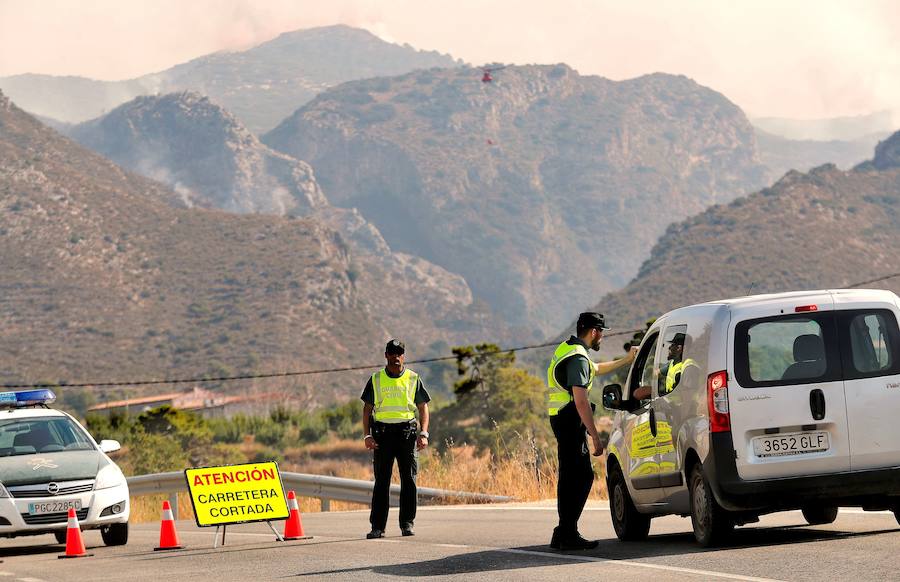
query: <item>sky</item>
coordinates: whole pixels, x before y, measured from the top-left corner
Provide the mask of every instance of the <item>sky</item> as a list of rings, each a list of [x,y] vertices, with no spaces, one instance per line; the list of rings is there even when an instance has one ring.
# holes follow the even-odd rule
[[[618,80],[655,72],[683,74],[726,95],[753,117],[770,116],[804,119],[858,115],[892,109],[895,121],[900,124],[900,2],[892,0],[667,0],[157,0],[0,0],[0,76],[30,72],[118,80],[155,72],[213,51],[246,49],[290,30],[343,23],[367,29],[386,40],[447,53],[471,63],[567,63],[583,74],[594,74]]]

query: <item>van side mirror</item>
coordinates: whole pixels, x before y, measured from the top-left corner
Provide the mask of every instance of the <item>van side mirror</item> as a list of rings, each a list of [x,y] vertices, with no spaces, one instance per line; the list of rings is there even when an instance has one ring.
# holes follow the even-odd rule
[[[603,387],[602,394],[602,403],[604,407],[609,410],[618,410],[622,409],[622,388],[620,384],[612,384]]]
[[[104,453],[109,453],[117,451],[121,449],[121,446],[119,442],[115,440],[101,440],[99,444],[100,450]]]

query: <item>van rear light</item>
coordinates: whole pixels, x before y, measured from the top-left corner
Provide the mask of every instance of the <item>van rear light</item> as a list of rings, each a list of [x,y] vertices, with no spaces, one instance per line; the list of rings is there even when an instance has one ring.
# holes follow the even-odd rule
[[[816,312],[817,310],[817,305],[807,305],[805,306],[799,306],[795,308],[795,312],[797,313],[806,312]]]
[[[710,427],[710,431],[714,433],[730,431],[730,417],[727,390],[727,371],[720,371],[709,375],[707,383],[708,393],[708,407]]]

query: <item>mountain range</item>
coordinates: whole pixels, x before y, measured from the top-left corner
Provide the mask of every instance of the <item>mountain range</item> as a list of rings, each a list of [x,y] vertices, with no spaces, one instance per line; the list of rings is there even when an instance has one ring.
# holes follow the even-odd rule
[[[503,330],[476,302],[461,278],[416,257],[393,252],[371,226],[352,210],[320,208],[322,214],[334,213],[340,232],[327,225],[324,218],[235,214],[200,208],[184,208],[183,197],[162,184],[130,172],[58,134],[25,113],[0,92],[0,273],[0,382],[67,382],[180,377],[299,370],[379,362],[383,342],[390,336],[405,337],[412,353],[425,356],[449,342],[460,342],[490,330],[491,338]],[[358,392],[359,386],[327,376],[266,381],[267,386],[303,388],[317,401]]]
[[[28,74],[0,78],[0,88],[21,107],[33,114],[68,123],[76,123],[95,118],[136,97],[190,90],[209,96],[232,112],[253,132],[260,133],[270,129],[322,90],[349,80],[402,74],[417,69],[460,66],[460,62],[447,55],[386,42],[365,30],[342,25],[337,25],[289,32],[247,50],[231,52],[223,51],[200,57],[163,71],[123,81],[100,81],[81,77]]]
[[[498,72],[493,83],[482,83],[480,71],[467,68],[419,71],[396,77],[353,81],[323,92],[261,139],[270,147],[311,164],[328,199],[336,206],[355,207],[378,228],[392,247],[422,257],[464,277],[477,297],[483,299],[506,321],[537,337],[561,327],[574,312],[589,305],[601,294],[624,284],[633,276],[658,236],[673,222],[762,186],[767,172],[757,159],[753,129],[740,109],[721,95],[684,77],[656,74],[620,82],[580,74],[565,65],[508,67]]]

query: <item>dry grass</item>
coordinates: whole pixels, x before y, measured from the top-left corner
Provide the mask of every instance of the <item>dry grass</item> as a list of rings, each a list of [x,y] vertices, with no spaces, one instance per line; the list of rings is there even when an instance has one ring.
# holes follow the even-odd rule
[[[555,498],[557,481],[556,458],[527,448],[510,448],[497,457],[485,452],[479,453],[473,446],[452,447],[442,455],[430,449],[420,455],[418,485],[426,487],[509,496],[519,501],[531,501]],[[335,441],[284,451],[285,462],[279,464],[282,471],[330,475],[356,479],[373,480],[371,453],[365,450],[360,441]],[[159,520],[162,502],[166,495],[132,497],[132,522],[150,522]],[[178,511],[180,519],[194,519],[188,494],[178,494]],[[314,498],[300,498],[301,513],[321,512],[321,501]],[[595,481],[590,498],[607,499],[606,485],[601,473]],[[365,505],[343,502],[331,501],[330,511],[366,509]],[[604,464],[600,458],[594,460],[595,469],[599,470]],[[393,482],[399,482],[395,468]]]

